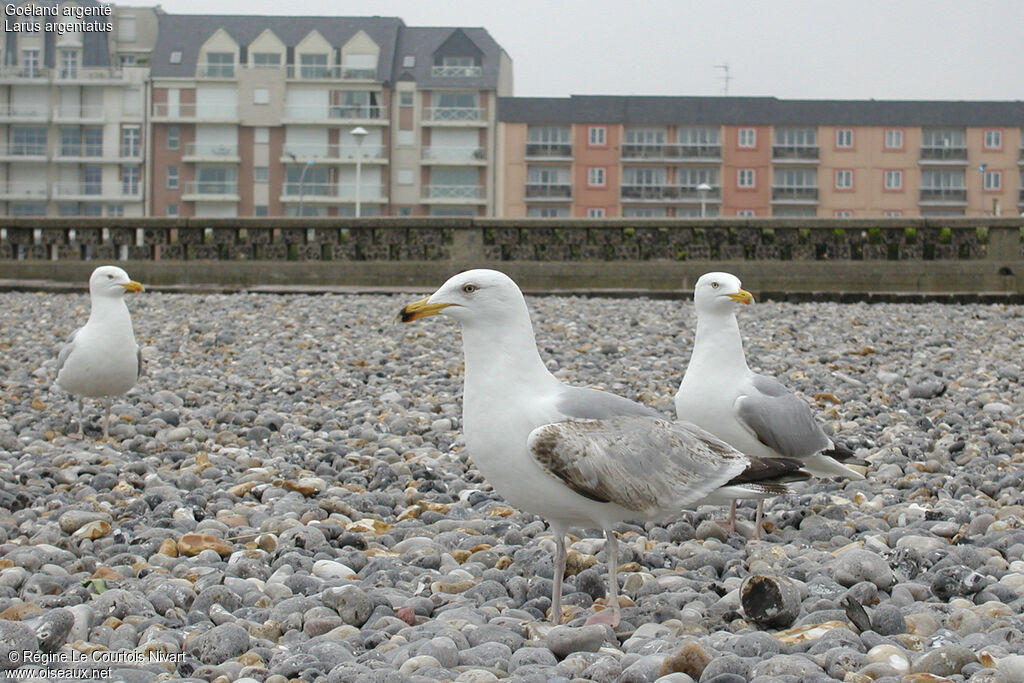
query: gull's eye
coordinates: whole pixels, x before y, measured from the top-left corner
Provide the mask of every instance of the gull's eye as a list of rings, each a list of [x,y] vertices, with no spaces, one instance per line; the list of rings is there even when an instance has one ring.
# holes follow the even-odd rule
[[[113,274],[107,274],[108,279],[114,279],[114,278]]]
[[[478,288],[477,286],[471,283],[466,283],[468,284],[463,285],[462,290],[465,294],[473,294]]]
[[[711,286],[714,289],[718,289],[720,285],[719,284],[718,282],[713,282],[712,281]]]

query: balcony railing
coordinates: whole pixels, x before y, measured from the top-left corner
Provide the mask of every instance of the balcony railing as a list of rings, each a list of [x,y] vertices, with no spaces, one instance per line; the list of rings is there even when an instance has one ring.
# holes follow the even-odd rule
[[[479,200],[485,198],[484,190],[483,186],[475,185],[428,185],[424,187],[424,197],[428,199],[457,200]]]
[[[232,63],[199,63],[197,66],[197,76],[205,78],[226,78],[231,79],[236,77],[236,66]]]
[[[922,187],[920,190],[920,202],[964,203],[967,201],[967,190],[964,188],[957,188],[943,187],[937,188],[931,187]]]
[[[525,195],[527,199],[564,199],[572,197],[572,185],[568,183],[526,183],[525,188]]]
[[[772,201],[798,201],[803,202],[812,201],[817,202],[819,191],[818,187],[777,187],[772,187]]]
[[[376,79],[377,73],[377,68],[371,68],[355,67],[342,65],[342,69],[341,71],[343,79],[364,80],[372,80]]]
[[[301,197],[305,201],[315,201],[319,199],[327,199],[345,201],[355,201],[356,187],[354,183],[309,183],[287,182],[282,189],[282,200],[297,200]],[[379,184],[362,183],[359,188],[360,201],[377,201],[383,198],[383,186]]]
[[[486,149],[479,147],[427,147],[422,150],[422,159],[426,161],[432,161],[452,163],[482,161],[486,160]]]
[[[103,107],[99,105],[59,105],[53,109],[53,118],[59,121],[77,121],[82,120],[103,121],[105,117],[105,112]]]
[[[570,158],[573,156],[572,147],[571,143],[537,142],[527,142],[525,156],[529,157]]]
[[[967,148],[963,146],[930,146],[922,145],[920,160],[925,161],[946,161],[967,163]]]
[[[625,143],[622,147],[622,159],[709,160],[720,160],[722,153],[721,145],[717,144],[653,143]]]
[[[454,66],[436,65],[432,67],[431,76],[437,78],[469,78],[480,77],[482,74],[482,66]]]
[[[66,81],[81,81],[124,80],[124,72],[120,69],[100,67],[73,67],[69,68],[56,68],[51,71],[57,80]]]
[[[621,188],[621,198],[626,201],[632,200],[683,201],[706,199],[704,200],[716,200],[720,198],[720,187],[714,186],[702,194],[695,185],[666,185],[628,184],[623,184]]]
[[[234,120],[238,118],[238,108],[236,104],[207,105],[183,104],[153,103],[153,116],[158,118],[177,119],[224,120]]]
[[[14,119],[26,121],[46,121],[49,117],[48,109],[44,106],[38,107],[31,105],[23,105],[11,104],[9,105],[0,105],[0,120],[12,120]]]
[[[285,143],[282,153],[282,158],[287,163],[288,158],[295,155],[294,161],[304,161],[308,159],[339,160],[354,160],[358,157],[364,160],[380,159],[385,157],[385,151],[383,145],[370,145],[364,144],[361,149],[356,144],[341,145],[301,144]]]
[[[457,122],[476,122],[484,120],[484,109],[477,107],[450,107],[438,106],[424,108],[423,112],[425,120],[436,122],[446,121]]]
[[[237,182],[233,181],[191,181],[184,184],[184,194],[191,195],[226,196],[237,195]]]
[[[25,79],[29,80],[44,79],[48,78],[51,70],[47,67],[23,65],[5,65],[0,68],[0,78],[9,79]]]
[[[62,144],[57,147],[55,155],[57,159],[70,158],[98,158],[103,156],[103,148],[102,144],[91,144],[83,143],[81,144]]]
[[[819,158],[819,145],[779,145],[777,144],[772,146],[772,154],[773,160],[815,161]]]
[[[141,186],[137,184],[133,186],[119,183],[115,186],[105,188],[101,182],[70,182],[56,184],[54,188],[54,197],[66,199],[74,197],[85,198],[93,197],[98,198],[141,199]]]
[[[184,148],[184,156],[221,158],[238,157],[238,148],[237,144],[216,143],[187,143]]]
[[[346,120],[357,119],[368,119],[373,120],[382,118],[382,108],[378,106],[362,105],[286,105],[284,109],[284,119],[315,120],[338,119]]]
[[[121,144],[119,147],[120,158],[127,159],[141,159],[142,155],[142,150],[141,145],[135,144]]]
[[[19,182],[0,182],[0,195],[8,199],[33,199],[46,198],[49,193],[48,187],[45,183]]]
[[[6,145],[0,145],[0,156],[21,157],[46,157],[48,150],[46,143],[25,143],[13,142]]]

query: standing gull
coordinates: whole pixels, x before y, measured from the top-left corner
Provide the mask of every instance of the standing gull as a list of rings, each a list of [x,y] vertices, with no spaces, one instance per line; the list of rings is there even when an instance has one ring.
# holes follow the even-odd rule
[[[130,314],[124,299],[125,292],[139,292],[143,290],[142,284],[130,279],[124,270],[115,266],[103,266],[94,270],[89,281],[91,305],[90,315],[86,324],[73,332],[59,354],[57,361],[57,385],[78,397],[79,418],[79,436],[83,434],[83,397],[104,397],[105,412],[103,437],[108,438],[111,396],[125,394],[136,383],[142,372],[142,356],[134,336]]]
[[[780,457],[795,458],[802,461],[807,471],[822,476],[842,475],[855,479],[864,479],[862,474],[829,456],[848,457],[851,453],[833,443],[814,418],[809,406],[774,378],[752,372],[747,365],[735,312],[737,303],[749,305],[753,300],[752,295],[741,288],[741,281],[729,273],[713,272],[704,274],[695,284],[694,298],[697,315],[696,338],[689,363],[675,399],[678,419],[693,422],[744,453],[765,458]],[[764,504],[762,500],[758,505],[754,536],[759,538]],[[733,498],[728,524],[735,527],[736,502]]]
[[[479,471],[511,505],[548,519],[556,547],[551,616],[556,625],[561,619],[561,591],[566,559],[565,534],[570,526],[604,529],[609,579],[606,609],[591,616],[587,623],[618,624],[620,617],[617,593],[617,542],[611,528],[619,520],[661,518],[712,495],[742,495],[743,484],[727,485],[747,470],[749,458],[694,426],[661,420],[653,410],[627,399],[601,391],[564,385],[548,371],[538,352],[528,309],[519,287],[507,276],[494,270],[472,270],[454,276],[429,297],[404,306],[400,314],[403,323],[440,313],[461,322],[465,360],[463,411],[467,447]]]

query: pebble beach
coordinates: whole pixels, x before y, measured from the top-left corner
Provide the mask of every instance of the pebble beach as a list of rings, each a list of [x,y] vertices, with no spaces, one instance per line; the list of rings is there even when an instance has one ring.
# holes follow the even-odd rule
[[[0,669],[24,680],[206,681],[229,682],[569,681],[699,683],[1024,682],[1024,305],[758,303],[738,313],[750,368],[777,377],[809,402],[828,431],[870,465],[866,481],[817,479],[793,485],[793,494],[767,501],[762,539],[752,541],[754,502],[741,503],[737,531],[722,530],[725,509],[706,505],[659,521],[618,524],[622,622],[616,629],[582,624],[602,603],[605,587],[604,542],[595,530],[572,530],[565,590],[571,620],[557,628],[549,622],[553,541],[544,520],[509,507],[475,469],[461,434],[462,348],[457,324],[441,317],[399,325],[394,315],[417,295],[140,294],[127,299],[147,371],[136,387],[113,403],[110,441],[102,442],[102,403],[85,400],[84,438],[79,439],[76,401],[53,384],[56,356],[66,336],[88,318],[88,295],[1,292],[0,302]],[[689,358],[696,318],[691,301],[528,296],[539,348],[551,371],[565,382],[611,390],[674,416],[673,397]]]

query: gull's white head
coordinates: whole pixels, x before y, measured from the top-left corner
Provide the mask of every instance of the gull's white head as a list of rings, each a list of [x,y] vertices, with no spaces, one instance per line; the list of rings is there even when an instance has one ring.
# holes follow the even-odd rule
[[[749,304],[753,302],[753,296],[747,291],[741,288],[741,281],[732,274],[721,272],[711,272],[701,276],[694,287],[694,301],[698,314],[733,313],[735,303]]]
[[[460,273],[452,277],[430,296],[405,306],[399,314],[402,322],[408,322],[432,315],[442,314],[453,318],[465,325],[484,323],[491,325],[505,321],[521,322],[525,320],[529,325],[529,315],[522,292],[512,279],[499,271],[484,269],[476,269]]]
[[[95,269],[90,278],[89,283],[90,295],[94,297],[98,296],[105,297],[122,297],[127,292],[138,292],[143,291],[143,286],[139,283],[130,279],[127,273],[119,267],[113,266],[102,266]]]

